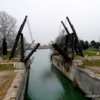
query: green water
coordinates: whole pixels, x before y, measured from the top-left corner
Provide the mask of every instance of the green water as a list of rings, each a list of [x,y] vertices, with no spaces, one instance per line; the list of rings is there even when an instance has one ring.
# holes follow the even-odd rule
[[[51,65],[50,58],[51,51],[49,50],[38,50],[34,55],[34,59],[31,65],[30,73],[29,77],[29,81],[28,85],[27,92],[25,99],[26,100],[87,100],[87,98],[85,98],[85,96],[80,90],[73,88],[72,83],[66,78],[57,70]]]

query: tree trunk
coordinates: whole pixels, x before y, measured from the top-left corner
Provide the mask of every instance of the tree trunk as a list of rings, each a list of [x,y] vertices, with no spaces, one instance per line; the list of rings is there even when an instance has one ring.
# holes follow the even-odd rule
[[[2,53],[3,55],[7,55],[7,45],[6,38],[4,36],[2,43]]]

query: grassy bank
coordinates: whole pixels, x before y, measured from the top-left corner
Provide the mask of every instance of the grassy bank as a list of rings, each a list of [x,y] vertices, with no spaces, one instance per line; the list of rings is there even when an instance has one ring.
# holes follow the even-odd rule
[[[96,66],[100,67],[100,60],[83,60],[82,63],[83,61],[83,66]]]
[[[10,70],[14,70],[15,69],[13,65],[14,64],[0,64],[0,71]]]
[[[83,53],[84,55],[93,56],[100,56],[100,52],[96,51],[88,50],[84,50]]]

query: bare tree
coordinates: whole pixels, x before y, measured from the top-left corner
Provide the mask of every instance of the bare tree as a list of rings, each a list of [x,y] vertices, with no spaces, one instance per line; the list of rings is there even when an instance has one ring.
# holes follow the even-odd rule
[[[16,32],[16,19],[10,15],[3,11],[0,11],[0,34],[1,35],[0,38],[2,40],[2,42],[4,42],[4,43],[2,43],[2,53],[5,55],[5,54],[7,54],[7,47],[6,47],[7,46],[7,43],[11,42],[15,35],[15,32]],[[6,43],[6,40],[7,40],[7,43]],[[0,41],[1,42],[1,41]],[[5,46],[4,45],[5,45]]]
[[[8,36],[11,34],[14,34],[15,33],[16,25],[16,19],[10,15],[9,16],[6,12],[2,11],[0,13],[0,32],[2,35],[7,37]]]
[[[66,35],[65,30],[61,30],[60,34],[58,36],[55,41],[58,45],[61,44],[65,44],[65,33]]]

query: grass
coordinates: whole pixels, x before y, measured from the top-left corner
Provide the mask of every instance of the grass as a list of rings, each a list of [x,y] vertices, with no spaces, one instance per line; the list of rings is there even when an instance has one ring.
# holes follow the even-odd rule
[[[4,60],[8,60],[9,59],[8,55],[2,55],[2,59]]]
[[[83,63],[82,67],[83,66],[100,66],[100,60],[96,60],[98,59],[94,60],[84,60],[82,61]]]
[[[85,50],[83,52],[84,55],[93,56],[100,56],[100,51],[98,55],[97,54],[98,51]]]
[[[0,55],[0,57],[4,60],[8,60],[9,58],[9,56],[7,55]]]
[[[14,64],[0,64],[0,71],[10,70],[14,70],[15,69],[13,65]]]
[[[98,66],[99,68],[100,64],[100,59],[96,59],[90,60],[86,59],[88,60],[83,60],[80,56],[79,59],[81,59],[83,63],[82,67],[83,65],[84,67],[88,66],[92,66],[90,67],[95,66],[93,67]],[[84,56],[87,55],[88,56],[100,56],[100,52],[99,51],[89,50],[84,50],[83,52]],[[97,55],[97,52],[99,52],[99,54]],[[77,56],[76,58],[78,58]]]

